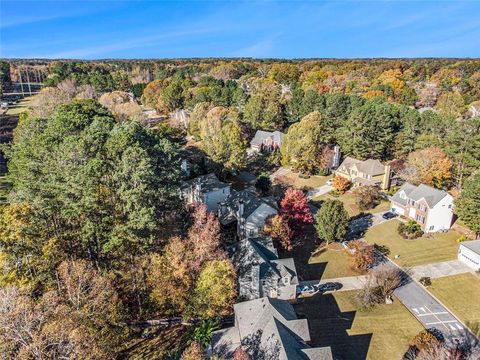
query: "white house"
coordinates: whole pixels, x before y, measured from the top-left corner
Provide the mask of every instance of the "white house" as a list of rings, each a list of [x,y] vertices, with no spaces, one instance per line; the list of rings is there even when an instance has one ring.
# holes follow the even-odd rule
[[[267,218],[278,213],[274,199],[269,197],[265,198],[259,198],[255,193],[247,189],[242,191],[232,193],[219,207],[219,217],[220,221],[224,226],[237,220],[237,234],[240,239],[250,238],[254,238],[262,236],[263,227]]]
[[[230,194],[230,185],[222,182],[213,174],[207,174],[181,183],[181,195],[187,204],[200,203],[207,205],[208,210],[212,212],[217,212],[219,204],[225,200]]]
[[[470,267],[475,271],[480,269],[480,240],[475,240],[473,241],[465,241],[460,243],[458,254],[458,259]]]
[[[416,221],[421,227],[423,231],[427,233],[432,232],[445,231],[451,228],[453,216],[453,197],[445,191],[434,188],[424,184],[417,186],[407,183],[405,183],[391,199],[391,211]]]

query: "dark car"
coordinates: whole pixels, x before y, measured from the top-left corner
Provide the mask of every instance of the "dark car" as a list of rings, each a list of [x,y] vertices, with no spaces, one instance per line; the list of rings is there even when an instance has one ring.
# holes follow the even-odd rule
[[[398,215],[392,212],[387,212],[383,214],[382,217],[387,220],[394,218]]]
[[[335,291],[340,289],[344,286],[340,283],[336,282],[329,282],[327,283],[326,283],[319,285],[318,289],[322,292],[331,291]]]

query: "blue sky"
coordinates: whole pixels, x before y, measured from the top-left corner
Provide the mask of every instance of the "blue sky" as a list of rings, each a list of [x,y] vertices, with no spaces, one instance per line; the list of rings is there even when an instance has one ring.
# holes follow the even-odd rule
[[[287,58],[327,57],[340,58],[369,57],[480,57],[480,1],[243,1],[46,1],[0,0],[0,57],[80,58],[85,59],[114,58],[232,57]]]

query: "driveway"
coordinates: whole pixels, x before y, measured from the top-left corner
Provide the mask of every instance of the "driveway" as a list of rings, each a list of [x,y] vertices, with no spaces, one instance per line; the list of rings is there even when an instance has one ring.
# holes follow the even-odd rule
[[[306,196],[309,200],[315,197],[323,195],[333,190],[333,187],[330,185],[325,184],[325,185],[318,187],[308,191]]]
[[[383,223],[393,219],[384,219],[383,216],[387,211],[371,214],[367,214],[363,216],[354,219],[349,222],[348,231],[346,237],[347,240],[351,240],[358,239],[362,238],[366,231],[371,227],[379,225]]]
[[[469,267],[458,260],[453,260],[449,261],[416,266],[411,268],[411,273],[413,278],[417,280],[423,277],[427,277],[436,278],[454,275],[460,274],[473,271]]]
[[[363,275],[361,276],[357,276],[337,278],[327,279],[322,280],[318,281],[319,280],[300,281],[300,286],[309,285],[319,285],[331,282],[337,282],[342,284],[342,288],[337,291],[355,290],[362,289],[366,280],[367,276]]]

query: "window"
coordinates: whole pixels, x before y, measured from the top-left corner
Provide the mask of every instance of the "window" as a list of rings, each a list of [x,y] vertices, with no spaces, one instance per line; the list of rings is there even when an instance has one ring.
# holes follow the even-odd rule
[[[448,207],[450,210],[452,207],[451,203]]]
[[[429,230],[431,231],[434,230],[434,226],[432,226],[434,225],[430,226]]]
[[[254,233],[253,229],[250,229],[249,232],[249,236],[253,236],[254,234]]]

